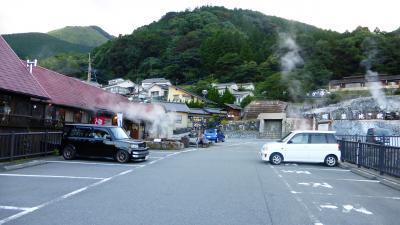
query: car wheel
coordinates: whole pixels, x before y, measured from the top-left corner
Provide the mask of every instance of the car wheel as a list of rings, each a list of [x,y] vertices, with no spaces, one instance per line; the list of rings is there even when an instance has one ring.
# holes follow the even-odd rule
[[[126,151],[122,150],[118,150],[115,157],[117,161],[117,162],[121,163],[125,163],[129,161],[130,157],[129,153]]]
[[[270,163],[274,165],[278,165],[281,164],[282,160],[283,162],[283,157],[282,155],[278,153],[275,153],[271,155],[270,158]]]
[[[63,158],[66,160],[71,160],[75,158],[76,152],[76,151],[73,146],[69,145],[65,147],[64,148],[62,154]]]
[[[336,156],[332,155],[328,155],[328,157],[327,155],[324,161],[327,166],[332,167],[336,166],[337,165],[337,161],[338,161]]]

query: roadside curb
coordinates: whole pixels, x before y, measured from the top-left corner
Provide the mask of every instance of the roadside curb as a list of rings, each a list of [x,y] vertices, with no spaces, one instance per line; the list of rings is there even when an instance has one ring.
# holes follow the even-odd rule
[[[14,162],[4,163],[0,164],[0,172],[10,171],[24,168],[31,167],[39,165],[47,164],[48,163],[47,160],[57,158],[59,157],[45,157],[45,159],[35,159],[27,160],[27,162],[19,163],[12,163]]]
[[[391,179],[386,176],[382,175],[381,175],[377,172],[370,171],[367,169],[359,168],[355,165],[350,164],[346,163],[342,163],[338,166],[344,169],[347,169],[356,174],[371,180],[377,180],[382,184],[389,187],[394,189],[400,191],[400,179],[399,181],[395,180],[396,178]]]

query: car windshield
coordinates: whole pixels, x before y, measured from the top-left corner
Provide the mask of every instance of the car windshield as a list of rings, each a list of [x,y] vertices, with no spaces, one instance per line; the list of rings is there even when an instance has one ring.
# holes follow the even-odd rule
[[[288,134],[279,140],[277,141],[280,142],[286,142],[291,134],[293,133],[291,132],[288,133]]]
[[[114,127],[116,128],[111,128],[111,131],[113,135],[116,140],[127,139],[129,139],[129,137],[123,129],[119,127]]]
[[[215,133],[216,132],[215,129],[208,129],[207,128],[206,133]]]

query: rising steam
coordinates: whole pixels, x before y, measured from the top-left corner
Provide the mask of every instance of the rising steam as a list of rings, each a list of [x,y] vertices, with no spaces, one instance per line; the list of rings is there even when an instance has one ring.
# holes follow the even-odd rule
[[[296,42],[295,42],[294,38],[289,35],[285,34],[280,34],[280,50],[285,52],[280,61],[282,74],[282,81],[288,85],[289,94],[294,98],[301,92],[301,82],[294,77],[293,77],[291,72],[305,63],[299,53],[300,49]]]
[[[150,137],[165,138],[171,133],[169,131],[174,127],[175,117],[176,119],[176,114],[172,112],[167,113],[163,107],[159,105],[155,104],[125,102],[120,102],[120,98],[110,98],[110,94],[106,94],[105,96],[102,96],[101,100],[105,103],[106,107],[113,110],[116,113],[120,112],[123,113],[124,117],[132,121],[137,122],[143,121],[149,126],[149,130]]]
[[[370,38],[366,38],[363,42],[363,47],[366,53],[367,57],[367,58],[362,61],[361,64],[363,66],[367,69],[366,70],[365,78],[367,82],[366,84],[371,95],[381,109],[386,109],[387,107],[387,100],[382,88],[382,85],[379,78],[379,74],[371,69],[372,68],[372,64],[378,60],[376,60],[377,50],[377,45],[374,39]]]
[[[386,109],[387,107],[387,102],[386,97],[382,89],[382,85],[379,78],[379,74],[376,72],[369,70],[366,71],[365,77],[367,81],[367,86],[369,91],[376,102],[381,109]]]

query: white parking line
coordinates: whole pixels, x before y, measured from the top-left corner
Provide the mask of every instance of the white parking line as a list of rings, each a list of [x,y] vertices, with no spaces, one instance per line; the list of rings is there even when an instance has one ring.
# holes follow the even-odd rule
[[[165,158],[163,157],[158,157],[150,156],[147,158],[152,159],[156,159]]]
[[[124,164],[112,163],[96,163],[92,162],[74,161],[47,161],[45,162],[52,163],[56,163],[73,164],[91,165],[96,165],[111,166],[115,166],[132,167],[138,167],[139,165]]]
[[[11,210],[18,210],[23,211],[31,209],[27,207],[22,207],[8,206],[0,206],[0,209]]]
[[[377,180],[373,180],[357,179],[333,179],[331,180],[345,181],[360,182],[364,182],[375,183],[379,183],[381,182]]]
[[[319,220],[312,212],[303,200],[303,199],[298,196],[297,193],[299,192],[294,191],[294,189],[293,188],[283,176],[278,176],[281,175],[278,171],[274,166],[270,165],[270,167],[273,171],[281,180],[286,186],[291,193],[293,194],[294,198],[305,210],[306,211],[309,218],[312,222],[315,225],[322,225],[322,224]]]
[[[342,169],[326,168],[321,168],[309,167],[293,166],[292,165],[293,169],[297,169],[312,170],[330,171],[345,172],[349,172],[351,171],[346,169]],[[288,166],[284,166],[286,167],[290,167],[290,165]]]
[[[361,198],[370,198],[383,199],[400,200],[400,196],[380,196],[362,195],[347,195],[347,197],[352,198],[352,197]],[[343,195],[331,193],[315,192],[302,192],[292,191],[293,194],[313,195],[324,196],[339,196],[343,197]]]
[[[106,166],[112,165],[127,166],[136,167],[129,170],[124,171],[120,173],[107,178],[97,178],[101,180],[66,194],[56,198],[43,203],[37,206],[30,208],[19,208],[23,211],[8,217],[0,220],[0,225],[19,218],[25,215],[33,212],[39,209],[55,203],[63,200],[94,187],[111,180],[117,177],[125,175],[132,172],[133,170],[145,167],[146,165],[153,164],[158,161],[162,160],[166,157],[157,159],[147,164],[137,165],[112,164],[102,163],[89,163],[85,162],[57,161],[48,161],[46,162],[59,163],[74,163],[81,164],[108,165]],[[183,151],[173,153],[169,155],[176,155],[181,153],[186,152],[196,151],[198,149],[191,149]],[[51,177],[56,177],[55,175]],[[61,175],[57,177],[62,177]],[[16,209],[18,208],[14,207]],[[66,177],[68,176],[63,176]],[[8,206],[3,206],[6,207]]]
[[[84,179],[101,180],[106,178],[96,177],[86,177],[70,176],[66,176],[48,175],[44,175],[26,174],[1,174],[0,172],[0,176],[20,177],[30,177],[47,178],[59,178],[76,179]]]

